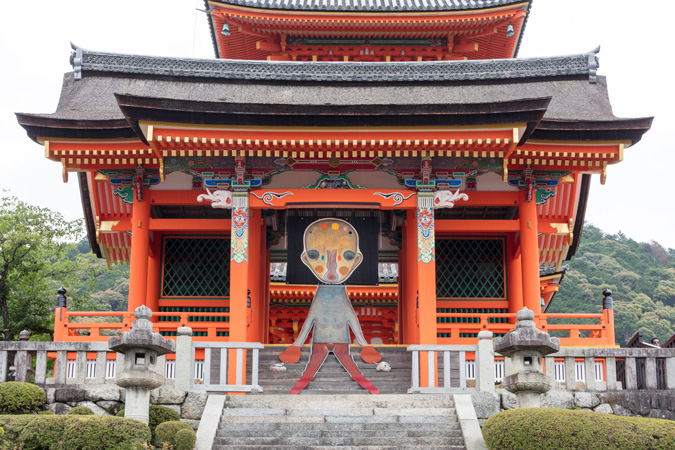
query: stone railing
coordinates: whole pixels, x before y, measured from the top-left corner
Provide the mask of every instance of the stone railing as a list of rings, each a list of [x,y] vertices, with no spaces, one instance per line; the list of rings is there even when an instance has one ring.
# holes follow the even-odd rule
[[[100,384],[111,383],[115,375],[117,365],[122,363],[123,356],[110,351],[106,342],[33,342],[25,340],[16,342],[0,342],[0,382],[7,381],[10,367],[9,362],[13,361],[13,378],[17,381],[29,381],[32,374],[35,383],[39,385],[52,384]],[[55,359],[53,377],[47,378],[48,368],[48,361],[50,357]],[[116,359],[108,359],[108,354],[116,354]],[[69,354],[74,355],[75,359],[69,359]]]
[[[107,342],[48,342],[28,341],[29,333],[22,332],[21,341],[0,341],[0,383],[10,380],[32,382],[41,386],[66,385],[80,386],[114,384],[115,375],[123,368],[124,355],[110,350]],[[157,367],[165,377],[165,384],[181,390],[203,390],[231,392],[250,392],[263,390],[258,384],[258,352],[264,345],[257,343],[199,342],[192,339],[190,328],[183,327],[176,338],[177,344],[175,359],[167,359],[166,355],[158,358]],[[196,349],[204,353],[204,359],[196,359]],[[233,368],[233,378],[228,378],[228,365]],[[244,379],[248,368],[252,380]],[[50,359],[54,360],[52,373],[48,363]],[[251,352],[250,358],[245,358],[246,350]],[[246,367],[250,360],[251,368]]]
[[[473,345],[411,345],[407,349],[412,355],[412,384],[409,393],[450,393],[465,392],[476,388],[467,388],[467,375],[466,352],[477,352],[478,346]]]
[[[563,348],[558,352],[544,357],[544,371],[554,380],[554,389],[574,391],[653,390],[675,390],[675,349],[669,348]],[[493,392],[500,387],[505,377],[512,374],[510,358],[493,353],[490,339],[479,339],[479,346],[434,345],[415,345],[407,347],[412,354],[412,380],[410,392],[417,393],[472,391],[475,390]],[[425,371],[421,375],[420,367]],[[489,345],[481,346],[482,342]],[[475,351],[475,357],[470,353]]]

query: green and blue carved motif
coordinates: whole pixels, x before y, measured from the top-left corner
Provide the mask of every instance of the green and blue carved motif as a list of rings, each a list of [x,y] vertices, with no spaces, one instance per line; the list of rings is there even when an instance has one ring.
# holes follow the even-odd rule
[[[313,171],[322,175],[314,185],[303,186],[304,189],[364,189],[366,188],[359,185],[353,185],[351,180],[346,176],[356,170],[351,170],[336,176],[325,173],[319,170],[314,169]]]

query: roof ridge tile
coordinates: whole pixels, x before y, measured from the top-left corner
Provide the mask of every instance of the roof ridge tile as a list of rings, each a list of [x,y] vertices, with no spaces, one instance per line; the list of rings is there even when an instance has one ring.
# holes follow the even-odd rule
[[[575,55],[540,58],[452,61],[400,62],[292,62],[174,58],[95,52],[73,46],[74,52],[71,58],[75,79],[80,79],[83,73],[107,72],[167,76],[225,79],[263,79],[285,81],[332,81],[365,82],[439,81],[488,80],[571,76],[587,76],[590,83],[595,83],[598,64],[596,51]]]

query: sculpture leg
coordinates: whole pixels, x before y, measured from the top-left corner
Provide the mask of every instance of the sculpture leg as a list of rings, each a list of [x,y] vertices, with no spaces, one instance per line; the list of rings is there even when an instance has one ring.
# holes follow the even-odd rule
[[[291,395],[296,395],[310,383],[322,365],[325,360],[329,350],[327,344],[315,344],[317,343],[311,345],[311,352],[309,361],[302,375],[290,392]]]
[[[370,381],[365,378],[356,365],[353,360],[350,353],[349,344],[335,344],[334,347],[333,352],[337,358],[353,379],[355,381],[363,388],[367,390],[372,394],[379,394],[379,391]]]

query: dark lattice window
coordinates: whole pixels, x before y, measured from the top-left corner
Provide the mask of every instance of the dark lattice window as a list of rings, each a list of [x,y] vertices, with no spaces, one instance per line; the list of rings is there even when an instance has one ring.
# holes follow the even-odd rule
[[[435,244],[436,254],[436,270],[437,298],[496,299],[505,299],[505,248],[503,239],[437,239]]]
[[[230,290],[230,240],[225,238],[199,238],[165,237],[164,242],[162,297],[228,297]]]

